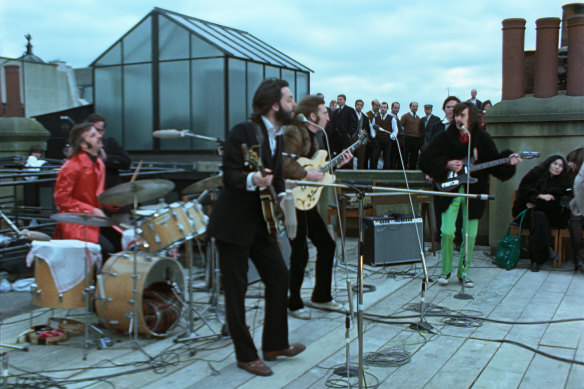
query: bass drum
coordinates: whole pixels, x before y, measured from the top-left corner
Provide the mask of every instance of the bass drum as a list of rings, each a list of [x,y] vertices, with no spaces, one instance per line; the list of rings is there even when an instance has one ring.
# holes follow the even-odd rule
[[[150,255],[142,252],[137,252],[137,292],[138,314],[138,332],[146,336],[164,337],[178,324],[183,308],[181,300],[177,294],[185,294],[185,280],[182,266],[176,261],[170,258]],[[106,261],[98,278],[97,287],[98,298],[95,305],[97,315],[108,326],[121,331],[131,332],[131,319],[134,309],[132,302],[133,298],[133,252],[122,252],[112,256]]]

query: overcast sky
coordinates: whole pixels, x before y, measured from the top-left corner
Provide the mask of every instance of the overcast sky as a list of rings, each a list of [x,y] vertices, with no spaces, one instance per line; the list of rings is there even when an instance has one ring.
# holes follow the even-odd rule
[[[507,18],[523,18],[527,20],[525,44],[527,50],[535,50],[535,20],[544,17],[562,17],[562,5],[571,2],[558,0],[488,0],[482,1],[426,0],[331,1],[297,0],[293,1],[267,0],[221,0],[217,1],[177,0],[156,1],[142,0],[36,0],[30,1],[0,0],[0,57],[19,57],[25,50],[25,33],[33,36],[34,53],[45,61],[60,59],[75,67],[86,67],[156,6],[248,32],[312,69],[311,93],[323,92],[327,101],[342,93],[346,94],[350,106],[358,98],[365,100],[367,110],[373,98],[402,103],[400,114],[406,113],[408,103],[413,100],[435,104],[434,112],[441,114],[440,107],[448,92],[465,100],[469,97],[471,88],[477,88],[480,100],[499,101],[501,96],[501,21]]]

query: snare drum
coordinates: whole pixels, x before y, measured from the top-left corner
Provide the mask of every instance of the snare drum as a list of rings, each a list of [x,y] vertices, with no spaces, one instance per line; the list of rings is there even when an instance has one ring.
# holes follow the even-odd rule
[[[182,304],[177,294],[184,293],[185,280],[182,267],[178,262],[167,257],[152,256],[142,252],[137,252],[136,262],[138,275],[137,282],[138,326],[138,332],[147,336],[163,337],[177,325],[182,312]],[[134,252],[123,252],[111,256],[106,262],[102,269],[102,274],[98,276],[96,313],[108,326],[121,331],[131,332],[131,320],[134,310],[132,302],[133,298],[133,281],[132,277]]]
[[[202,208],[201,204],[196,201],[188,201],[184,206],[184,208],[190,223],[191,223],[191,227],[194,232],[194,236],[199,236],[205,233],[209,218],[208,216],[204,214]]]
[[[153,216],[143,221],[141,226],[142,234],[148,245],[148,251],[152,253],[166,249],[182,242],[194,233],[182,203],[177,202],[170,205],[169,207],[156,212]]]

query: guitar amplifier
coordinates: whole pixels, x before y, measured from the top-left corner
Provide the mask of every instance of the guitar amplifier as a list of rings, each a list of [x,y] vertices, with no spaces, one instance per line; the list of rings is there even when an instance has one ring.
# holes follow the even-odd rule
[[[364,239],[364,263],[372,266],[393,265],[420,262],[421,258],[418,237],[422,243],[423,229],[422,218],[404,218],[394,219],[386,217],[363,217]]]

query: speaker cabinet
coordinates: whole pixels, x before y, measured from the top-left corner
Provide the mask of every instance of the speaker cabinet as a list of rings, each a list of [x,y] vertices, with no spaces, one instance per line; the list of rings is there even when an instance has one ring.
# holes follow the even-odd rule
[[[423,225],[422,218],[407,218],[395,219],[384,217],[363,217],[364,239],[364,263],[372,266],[395,265],[410,263],[421,262],[421,256],[418,242],[423,242],[422,238],[423,234]]]

